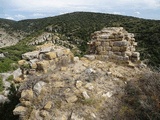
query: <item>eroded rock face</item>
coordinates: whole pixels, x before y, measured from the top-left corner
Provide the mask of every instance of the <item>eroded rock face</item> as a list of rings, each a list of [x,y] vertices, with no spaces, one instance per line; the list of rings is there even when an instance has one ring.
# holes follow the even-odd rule
[[[89,53],[92,54],[96,54],[94,55],[98,58],[97,59],[108,61],[108,60],[123,61],[130,61],[135,62],[139,60],[140,60],[140,54],[137,52],[135,52],[135,47],[137,46],[137,42],[135,42],[134,35],[135,34],[129,33],[122,27],[110,27],[108,28],[104,28],[100,31],[98,31],[94,32],[91,36],[92,40],[88,43],[89,45]]]

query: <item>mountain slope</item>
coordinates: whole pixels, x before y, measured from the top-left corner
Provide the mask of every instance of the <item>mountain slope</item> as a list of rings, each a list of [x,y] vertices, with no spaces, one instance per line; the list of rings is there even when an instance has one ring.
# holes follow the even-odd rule
[[[25,44],[33,38],[33,37],[38,36],[44,32],[49,32],[54,34],[56,33],[60,34],[62,40],[66,40],[75,45],[82,51],[82,53],[86,52],[87,48],[87,44],[86,43],[90,40],[90,36],[94,31],[102,29],[104,27],[113,27],[111,26],[117,27],[121,26],[125,28],[128,32],[136,34],[135,35],[136,40],[138,43],[138,50],[140,51],[142,60],[143,59],[149,59],[149,64],[157,67],[160,66],[160,32],[159,34],[160,28],[160,21],[158,20],[147,20],[133,17],[117,15],[105,14],[100,13],[80,12],[73,12],[75,13],[71,13],[58,16],[39,19],[24,20],[16,22],[14,21],[7,21],[13,31],[20,31],[25,34],[23,34],[24,38],[22,44]]]

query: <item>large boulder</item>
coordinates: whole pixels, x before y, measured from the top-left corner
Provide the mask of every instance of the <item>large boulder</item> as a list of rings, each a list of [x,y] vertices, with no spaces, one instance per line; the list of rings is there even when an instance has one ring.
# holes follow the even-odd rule
[[[37,58],[38,58],[39,52],[40,51],[31,51],[33,52],[28,52],[24,54],[22,54],[22,58],[25,60],[31,60]]]

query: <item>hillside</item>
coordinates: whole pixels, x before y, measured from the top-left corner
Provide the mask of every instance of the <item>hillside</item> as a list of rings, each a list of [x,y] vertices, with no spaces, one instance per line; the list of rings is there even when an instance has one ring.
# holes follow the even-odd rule
[[[107,14],[98,13],[82,12],[75,12],[73,13],[72,13],[51,17],[39,19],[35,19],[19,21],[1,20],[0,21],[0,27],[5,29],[7,31],[19,33],[20,31],[22,38],[21,36],[20,43],[19,42],[18,45],[11,47],[11,50],[16,49],[16,56],[20,56],[21,52],[17,54],[17,48],[19,52],[21,50],[17,47],[24,48],[25,44],[34,40],[33,38],[37,37],[45,32],[51,33],[54,34],[58,34],[58,38],[59,36],[62,41],[67,41],[67,44],[71,44],[76,46],[82,51],[81,55],[86,53],[87,48],[86,43],[91,40],[90,36],[94,31],[102,29],[104,27],[112,27],[110,26],[119,27],[124,27],[128,32],[133,33],[135,34],[135,38],[138,43],[138,50],[141,54],[141,59],[144,60],[149,61],[148,64],[158,68],[160,65],[160,32],[160,21],[158,20],[149,20],[132,17],[126,16]],[[9,46],[8,48],[4,48],[0,50],[0,52],[5,52],[9,50]],[[11,54],[10,52],[6,55],[9,56],[11,55],[14,56],[15,52],[15,51],[11,51]],[[8,58],[12,60],[12,56]],[[20,59],[20,57],[16,57],[16,59]]]

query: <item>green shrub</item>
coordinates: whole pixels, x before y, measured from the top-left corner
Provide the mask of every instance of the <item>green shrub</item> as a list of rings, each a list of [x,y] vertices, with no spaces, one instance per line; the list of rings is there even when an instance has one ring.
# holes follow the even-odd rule
[[[4,90],[3,85],[2,75],[1,77],[0,75],[0,92],[2,92]]]
[[[13,75],[10,75],[6,80],[10,82],[13,80]]]

